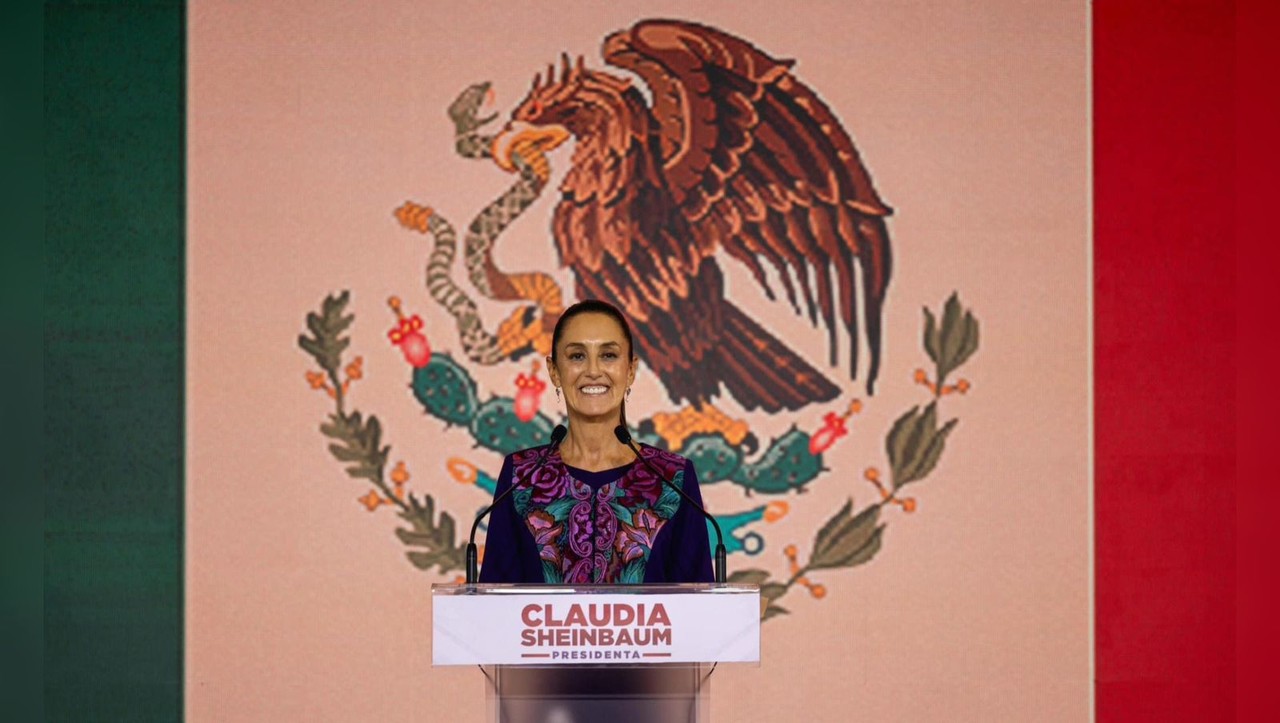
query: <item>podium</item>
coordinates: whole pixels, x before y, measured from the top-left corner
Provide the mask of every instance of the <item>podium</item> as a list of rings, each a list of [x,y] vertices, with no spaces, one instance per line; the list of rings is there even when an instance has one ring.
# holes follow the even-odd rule
[[[758,586],[730,584],[623,585],[576,585],[438,584],[433,586],[433,665],[480,665],[486,679],[488,720],[500,723],[647,723],[652,720],[673,723],[709,721],[709,677],[718,663],[759,663],[760,600]]]

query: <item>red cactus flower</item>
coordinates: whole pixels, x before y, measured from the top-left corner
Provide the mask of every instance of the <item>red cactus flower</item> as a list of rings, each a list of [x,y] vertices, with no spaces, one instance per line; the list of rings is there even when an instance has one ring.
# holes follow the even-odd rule
[[[521,373],[516,376],[515,384],[517,389],[514,400],[514,413],[521,422],[529,422],[538,414],[541,398],[548,385],[536,375],[540,366],[535,359],[529,374]]]

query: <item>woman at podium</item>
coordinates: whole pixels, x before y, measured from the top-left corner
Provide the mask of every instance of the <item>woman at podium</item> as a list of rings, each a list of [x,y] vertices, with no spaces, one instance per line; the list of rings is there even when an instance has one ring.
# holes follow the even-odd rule
[[[645,445],[631,446],[624,409],[638,368],[629,324],[619,309],[602,301],[586,300],[567,308],[556,324],[547,368],[558,399],[562,399],[568,418],[567,434],[558,429],[550,444],[506,456],[496,486],[495,501],[514,485],[516,489],[492,509],[479,581],[518,583],[617,583],[712,582],[713,576],[708,536],[695,470],[685,457]]]

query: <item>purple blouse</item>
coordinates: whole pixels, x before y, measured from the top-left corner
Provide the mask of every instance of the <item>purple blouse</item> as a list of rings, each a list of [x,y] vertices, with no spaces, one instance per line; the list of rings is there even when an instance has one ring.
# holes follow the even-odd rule
[[[518,489],[491,512],[480,582],[535,583],[615,583],[712,582],[713,576],[705,518],[640,462],[594,473],[565,465],[556,449],[541,468],[536,467],[546,447],[538,447],[507,455],[497,482],[495,498],[519,480]],[[640,453],[700,505],[701,498],[693,465],[682,456],[642,444]]]

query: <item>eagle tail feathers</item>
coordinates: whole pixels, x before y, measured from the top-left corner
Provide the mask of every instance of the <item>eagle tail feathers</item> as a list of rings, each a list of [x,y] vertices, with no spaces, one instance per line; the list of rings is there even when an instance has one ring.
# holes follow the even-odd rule
[[[747,410],[760,408],[767,412],[798,409],[817,402],[829,401],[839,396],[840,389],[802,357],[727,300],[722,302],[719,314],[722,327],[721,342],[716,351],[720,377],[730,393]]]

